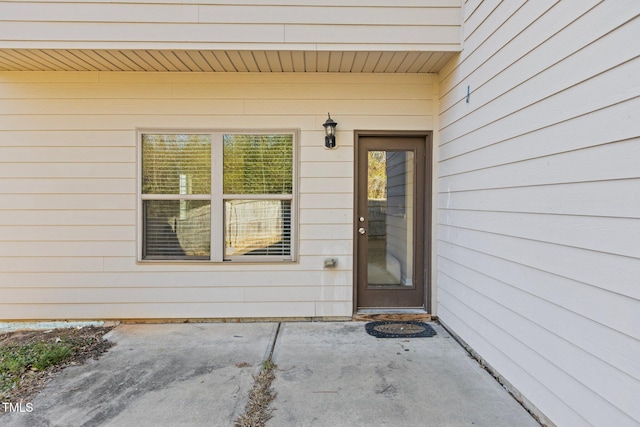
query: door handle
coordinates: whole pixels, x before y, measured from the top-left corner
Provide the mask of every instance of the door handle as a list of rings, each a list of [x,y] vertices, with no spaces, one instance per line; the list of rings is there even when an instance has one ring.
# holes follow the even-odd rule
[[[366,232],[365,228],[361,227],[358,230],[359,234],[364,235]]]

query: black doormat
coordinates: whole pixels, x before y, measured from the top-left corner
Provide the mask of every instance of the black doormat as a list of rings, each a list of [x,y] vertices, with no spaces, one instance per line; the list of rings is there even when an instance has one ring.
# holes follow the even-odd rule
[[[417,321],[376,321],[374,322],[370,322],[365,325],[366,332],[370,335],[379,338],[407,338],[430,337],[436,335],[436,331],[431,326],[426,323]]]

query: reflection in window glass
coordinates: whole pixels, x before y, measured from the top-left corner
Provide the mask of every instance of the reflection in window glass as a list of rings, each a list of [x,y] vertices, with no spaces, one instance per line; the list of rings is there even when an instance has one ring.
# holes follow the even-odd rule
[[[206,133],[141,133],[140,189],[142,230],[141,260],[185,260],[240,261],[244,258],[259,262],[259,256],[271,261],[292,261],[292,216],[294,177],[294,133],[248,133],[244,134]]]
[[[291,202],[282,200],[230,200],[225,202],[225,253],[227,257],[242,255],[266,255],[289,256],[291,252]]]
[[[209,194],[211,190],[211,135],[179,134],[142,134],[142,194]]]
[[[293,146],[291,134],[237,135],[223,135],[224,153],[224,194],[292,194],[292,189]]]
[[[193,259],[208,259],[210,255],[210,234],[211,214],[210,201],[204,200],[146,200],[144,204],[144,255],[150,259],[174,258]]]

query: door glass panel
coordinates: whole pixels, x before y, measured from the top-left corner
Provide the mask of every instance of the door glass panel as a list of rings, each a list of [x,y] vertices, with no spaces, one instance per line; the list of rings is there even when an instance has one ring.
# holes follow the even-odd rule
[[[367,259],[367,288],[413,288],[414,208],[414,162],[415,156],[413,151],[403,151],[382,150],[378,151],[368,151],[368,190]]]

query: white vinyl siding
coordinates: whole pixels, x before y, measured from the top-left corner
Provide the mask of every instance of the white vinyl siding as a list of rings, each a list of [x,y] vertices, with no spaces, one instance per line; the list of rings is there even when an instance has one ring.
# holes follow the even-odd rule
[[[137,71],[160,72],[266,72],[437,73],[461,48],[461,0],[419,0],[361,2],[353,0],[335,2],[302,1],[251,2],[244,0],[231,0],[223,4],[201,1],[160,1],[144,0],[115,2],[105,1],[0,1],[0,71]]]
[[[352,316],[353,186],[354,129],[409,130],[433,130],[436,82],[433,75],[334,74],[160,73],[78,73],[0,72],[0,296],[0,312],[5,319],[137,318],[346,317]],[[298,184],[297,261],[292,263],[146,264],[137,263],[137,129],[233,129],[299,129],[298,152]],[[338,123],[336,150],[324,149],[324,124],[328,111]],[[325,257],[339,260],[335,269],[323,269]]]
[[[115,49],[106,57],[92,56],[93,61],[114,61],[129,65],[133,59],[117,51],[123,49],[234,50],[373,51],[409,50],[452,51],[460,48],[460,0],[401,0],[391,4],[387,1],[368,2],[364,5],[358,1],[302,1],[252,2],[244,0],[232,0],[221,4],[199,1],[166,2],[162,1],[139,0],[119,2],[95,1],[53,1],[43,2],[21,1],[0,1],[0,49]],[[195,65],[206,58],[178,51],[175,58],[178,63]],[[83,59],[53,51],[39,53],[44,56],[52,55],[55,60],[72,63]],[[266,53],[260,58],[245,57],[249,62],[278,59]],[[7,52],[8,58],[20,59],[20,53]]]
[[[640,48],[638,44],[640,3],[629,1],[466,1],[463,52],[440,72],[440,115],[438,179],[438,316],[551,422],[560,425],[634,426],[640,424],[640,364],[640,197],[640,115]]]

